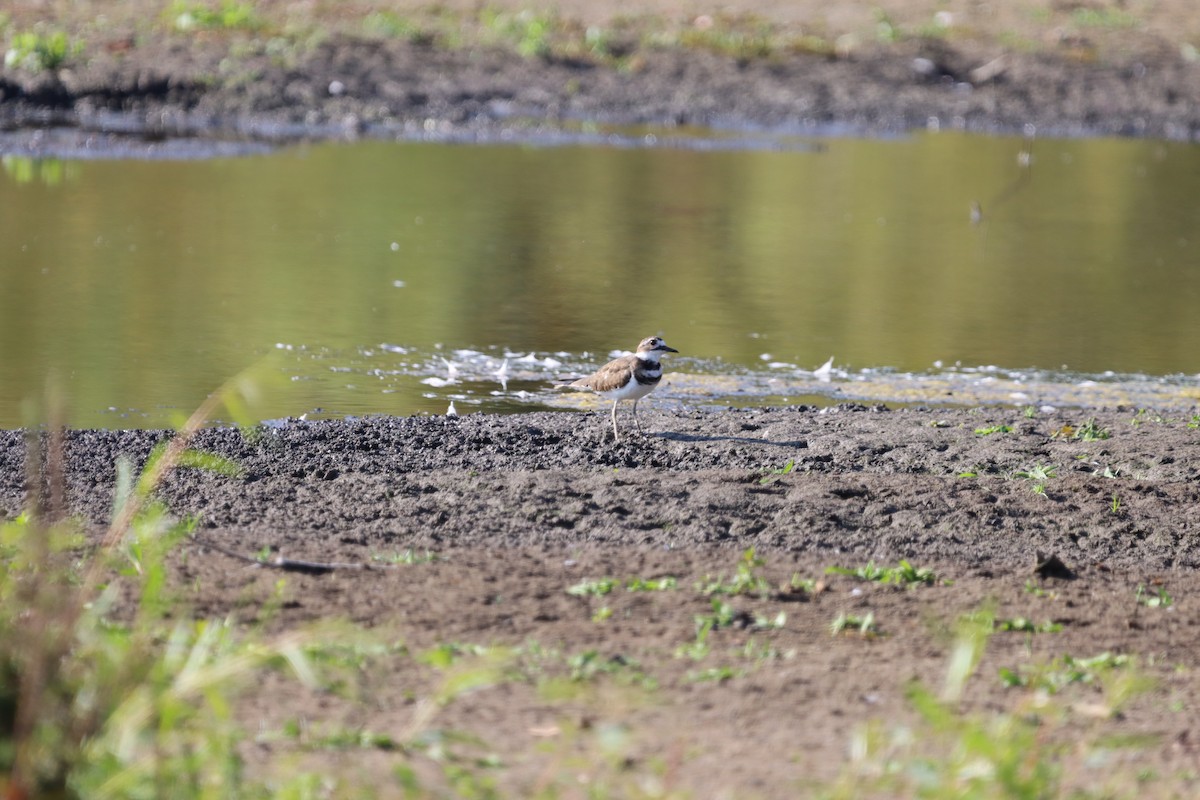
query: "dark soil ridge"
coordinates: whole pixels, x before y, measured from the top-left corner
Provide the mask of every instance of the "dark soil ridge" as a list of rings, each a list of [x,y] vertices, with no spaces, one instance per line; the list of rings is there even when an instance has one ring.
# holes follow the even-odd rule
[[[247,433],[227,428],[203,430],[192,444],[237,461],[243,473],[235,478],[189,468],[175,471],[160,491],[173,513],[198,515],[207,534],[251,552],[266,545],[315,560],[363,560],[382,549],[610,545],[664,548],[753,546],[771,552],[856,554],[864,559],[954,562],[972,568],[1026,569],[1041,554],[1055,553],[1072,566],[1132,570],[1200,566],[1193,537],[1200,531],[1200,433],[1185,416],[1169,419],[1122,410],[1097,412],[1093,420],[1110,438],[1085,441],[1062,434],[1085,420],[1066,411],[1026,420],[1016,409],[904,410],[843,406],[824,410],[804,408],[642,413],[651,436],[615,443],[601,440],[608,414],[544,413],[299,422]],[[99,527],[111,513],[117,459],[125,457],[140,465],[167,431],[70,431],[65,439],[70,510]],[[0,515],[13,516],[25,506],[24,439],[20,431],[0,432]],[[1021,475],[1041,465],[1054,466],[1053,475],[1041,482]],[[1012,432],[982,435],[976,429],[1010,424]]]
[[[506,48],[447,49],[402,39],[375,40],[335,35],[285,64],[267,52],[265,44],[242,45],[233,73],[221,63],[229,57],[228,41],[160,39],[117,54],[102,50],[84,64],[36,75],[13,69],[0,71],[0,129],[72,125],[95,131],[121,131],[158,138],[197,135],[274,140],[366,136],[447,139],[537,138],[581,120],[618,125],[692,126],[802,134],[847,130],[879,134],[929,128],[1021,133],[1033,125],[1040,134],[1141,136],[1185,140],[1200,139],[1200,65],[1187,62],[1165,46],[1104,63],[1090,63],[1053,53],[1007,53],[996,76],[974,72],[1001,54],[981,44],[917,39],[840,58],[804,53],[744,60],[700,49],[649,49],[638,54],[637,68],[626,71],[580,58],[526,58]]]

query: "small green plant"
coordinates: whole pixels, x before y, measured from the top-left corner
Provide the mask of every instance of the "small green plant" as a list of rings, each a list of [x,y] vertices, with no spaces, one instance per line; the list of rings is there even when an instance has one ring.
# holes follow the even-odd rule
[[[1011,425],[1001,424],[1003,425],[996,425],[983,427],[979,427],[974,430],[975,434],[982,436],[1011,433],[1013,429]]]
[[[611,675],[626,672],[641,672],[640,667],[636,661],[619,655],[606,658],[597,650],[590,649],[566,658],[566,664],[570,671],[570,680],[574,682],[582,682],[591,680],[602,675]]]
[[[1053,464],[1042,464],[1038,463],[1027,469],[1022,469],[1016,470],[1012,477],[1018,477],[1027,481],[1035,481],[1043,483],[1058,475],[1058,468]]]
[[[6,51],[4,62],[6,67],[22,69],[34,73],[58,69],[67,59],[83,52],[82,43],[71,41],[65,32],[58,30],[49,31],[35,30],[14,33],[11,37],[9,47]]]
[[[1200,414],[1193,414],[1190,420],[1187,424],[1187,428],[1192,429],[1200,429]]]
[[[452,666],[463,657],[477,657],[488,656],[491,652],[491,648],[481,645],[453,642],[445,642],[434,646],[420,653],[416,657],[417,661],[435,668],[444,670]]]
[[[687,644],[680,645],[676,650],[676,658],[687,658],[691,661],[703,661],[710,653],[709,636],[716,628],[731,625],[736,616],[730,604],[713,597],[713,614],[696,615],[696,638]],[[768,643],[761,644],[752,637],[738,648],[732,654],[752,661],[752,669],[777,658],[793,658],[797,652],[789,651],[784,654]],[[687,678],[691,681],[722,681],[740,677],[750,672],[750,668],[725,665],[698,670],[689,670]],[[787,620],[787,614],[781,612],[772,618],[756,614],[754,627],[758,630],[779,630]]]
[[[1025,665],[1016,670],[1005,668],[999,670],[1000,681],[1007,687],[1036,688],[1055,694],[1072,684],[1090,684],[1097,681],[1106,671],[1122,668],[1131,664],[1130,656],[1105,652],[1089,658],[1076,658],[1066,654],[1056,658],[1048,665],[1037,667]]]
[[[701,670],[689,671],[686,675],[686,679],[691,682],[722,682],[743,676],[745,671],[728,665],[723,666],[712,667]]]
[[[486,7],[481,13],[480,20],[485,28],[498,37],[514,45],[517,52],[525,58],[543,57],[549,55],[551,48],[551,36],[555,23],[553,18],[527,9],[515,14]]]
[[[941,701],[948,704],[958,703],[963,697],[968,682],[977,669],[989,640],[995,630],[995,614],[991,607],[986,605],[972,612],[959,616],[955,626],[956,634],[940,696]]]
[[[396,551],[389,554],[376,553],[371,555],[371,561],[392,565],[412,565],[433,563],[439,557],[430,551],[418,552],[411,549],[407,549],[403,551]]]
[[[260,733],[258,737],[259,742],[282,741],[292,742],[307,751],[328,750],[348,750],[353,749],[390,751],[400,749],[403,744],[388,734],[378,733],[357,728],[336,728],[325,731],[316,730],[304,721],[294,718],[286,721],[277,731]]]
[[[764,485],[772,483],[780,479],[781,477],[789,474],[794,470],[795,462],[790,458],[782,468],[768,468],[763,471],[766,473],[759,481],[760,485]]]
[[[813,594],[817,588],[817,583],[816,579],[802,577],[799,572],[794,572],[786,586],[786,590],[791,593],[801,593],[809,595]]]
[[[769,662],[780,659],[792,659],[796,657],[796,650],[790,650],[781,652],[769,643],[760,643],[751,636],[742,647],[737,649],[736,654],[744,659],[750,660],[757,668]]]
[[[588,579],[580,582],[567,588],[566,593],[573,596],[603,596],[609,594],[620,585],[618,581],[612,578],[606,577],[599,579]]]
[[[588,52],[599,60],[606,60],[613,57],[613,49],[610,33],[600,26],[592,25],[586,28],[584,35],[584,43]]]
[[[665,576],[660,578],[646,579],[635,577],[626,580],[625,585],[626,591],[631,592],[652,592],[674,590],[677,586],[677,579],[672,576]]]
[[[729,627],[741,618],[731,604],[717,596],[710,599],[711,613],[695,615],[696,634],[693,641],[678,647],[675,652],[676,658],[687,658],[693,660],[702,660],[710,653],[709,636],[716,629]],[[780,627],[786,622],[786,616],[782,612],[773,619],[762,617],[755,617],[755,627],[766,629]]]
[[[1032,489],[1035,494],[1045,495],[1046,483],[1057,475],[1057,466],[1038,463],[1028,469],[1012,472],[1012,478],[1028,480],[1033,484]]]
[[[409,650],[403,642],[386,643],[372,640],[368,638],[347,636],[344,640],[307,643],[303,648],[305,656],[315,665],[329,665],[348,670],[359,672],[387,658],[395,656],[409,656]]]
[[[1022,415],[1027,419],[1031,419],[1035,418],[1037,413],[1037,409],[1032,405],[1028,405],[1023,408]]]
[[[780,611],[774,617],[769,617],[764,615],[756,614],[754,618],[754,628],[758,630],[767,630],[780,629],[785,626],[787,618],[786,612]]]
[[[1174,603],[1174,598],[1161,586],[1154,590],[1148,590],[1143,584],[1139,584],[1136,591],[1136,598],[1139,604],[1152,608],[1170,608]]]
[[[1024,588],[1025,592],[1039,598],[1046,598],[1052,600],[1057,600],[1059,596],[1057,591],[1045,589],[1039,586],[1031,579],[1027,579]]]
[[[711,629],[707,628],[697,632],[697,636],[693,641],[677,647],[675,651],[675,657],[681,659],[687,659],[695,661],[700,661],[707,657],[710,652],[710,647],[707,641],[708,635]]]
[[[1051,620],[1038,623],[1023,617],[1016,617],[995,621],[995,630],[1003,632],[1021,632],[1033,634],[1052,633],[1061,632],[1063,627],[1061,623],[1056,623]]]
[[[261,26],[261,22],[255,12],[253,5],[235,0],[222,0],[216,8],[204,3],[176,0],[166,12],[174,29],[184,32],[200,29],[221,30],[252,30]]]
[[[891,44],[900,41],[903,37],[903,33],[900,28],[884,10],[880,9],[876,9],[875,15],[876,21],[875,30],[877,39],[882,43]]]
[[[1135,413],[1134,417],[1130,420],[1130,424],[1136,427],[1146,423],[1163,424],[1169,423],[1169,419],[1154,411],[1144,408],[1139,408]]]
[[[925,23],[918,25],[912,32],[913,37],[928,39],[942,39],[950,36],[951,30],[945,19],[939,15],[935,15],[932,19]]]
[[[697,634],[715,629],[730,626],[735,616],[735,612],[731,604],[719,598],[712,598],[711,602],[712,614],[698,615],[696,618]]]
[[[763,596],[770,594],[771,589],[767,580],[758,574],[758,569],[765,565],[765,561],[757,556],[755,548],[751,547],[744,551],[739,561],[735,575],[727,580],[723,577],[715,578],[708,576],[696,583],[696,590],[705,595],[723,594],[727,595],[756,594]]]
[[[371,12],[363,18],[363,29],[368,34],[387,38],[402,39],[410,41],[427,41],[430,37],[419,26],[409,19],[388,10]]]
[[[671,575],[662,577],[646,579],[638,577],[629,578],[623,583],[616,579],[609,577],[597,579],[587,579],[567,588],[566,593],[575,596],[603,596],[611,593],[623,585],[628,592],[650,592],[674,590],[677,586],[677,579]]]
[[[1107,429],[1102,427],[1097,424],[1094,418],[1090,418],[1083,423],[1075,428],[1074,433],[1072,438],[1083,441],[1092,441],[1105,440],[1111,437],[1111,432]]]
[[[1110,510],[1113,515],[1118,516],[1122,513],[1122,504],[1119,496],[1115,491],[1111,496],[1110,505],[1109,503]]]
[[[1070,17],[1073,24],[1081,28],[1128,29],[1141,26],[1139,18],[1132,14],[1119,8],[1103,8],[1082,7],[1074,9]]]
[[[693,641],[678,647],[675,652],[675,658],[686,658],[698,661],[703,659],[710,653],[709,637],[712,631],[723,624],[727,625],[732,621],[734,612],[731,606],[718,598],[713,598],[711,602],[713,614],[695,616],[696,633]]]
[[[916,585],[932,585],[939,579],[933,569],[925,568],[916,568],[906,560],[901,560],[895,567],[880,567],[871,562],[862,567],[850,568],[834,566],[826,568],[826,574],[835,574],[852,576],[864,580],[909,587]]]
[[[751,31],[715,31],[711,29],[706,32],[701,32],[699,36],[693,35],[685,38],[685,44],[704,47],[720,54],[728,56],[743,62],[769,57],[775,48],[769,35],[765,30]]]
[[[872,638],[880,635],[873,613],[869,612],[864,616],[841,613],[830,623],[831,634],[835,636],[845,633],[855,633],[864,638]]]

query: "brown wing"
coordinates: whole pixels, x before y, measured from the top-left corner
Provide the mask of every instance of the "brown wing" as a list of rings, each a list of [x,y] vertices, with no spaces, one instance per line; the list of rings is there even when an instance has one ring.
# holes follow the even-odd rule
[[[605,392],[615,390],[626,384],[633,376],[633,372],[637,360],[635,355],[629,355],[611,361],[589,376],[571,383],[570,386],[577,388],[585,388],[597,392]]]

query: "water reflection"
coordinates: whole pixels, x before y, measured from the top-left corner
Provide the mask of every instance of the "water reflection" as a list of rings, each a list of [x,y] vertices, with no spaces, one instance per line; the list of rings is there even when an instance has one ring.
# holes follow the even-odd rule
[[[679,363],[686,371],[768,380],[772,361],[812,371],[832,355],[848,375],[875,368],[923,373],[935,363],[1163,375],[1199,372],[1200,204],[1194,202],[1200,147],[1126,140],[1038,140],[1026,165],[1024,139],[938,134],[899,140],[838,139],[793,152],[363,143],[296,148],[267,156],[187,162],[64,162],[69,180],[28,179],[43,168],[5,166],[0,195],[0,426],[20,424],[19,403],[57,369],[80,425],[161,424],[265,352],[278,352],[288,385],[272,395],[268,414],[444,412],[454,388],[420,383],[439,374],[438,358],[466,347],[510,368],[509,387],[463,394],[479,407],[511,408],[537,399],[546,369],[520,371],[519,358],[556,359],[579,370],[647,335],[662,332],[692,359]]]

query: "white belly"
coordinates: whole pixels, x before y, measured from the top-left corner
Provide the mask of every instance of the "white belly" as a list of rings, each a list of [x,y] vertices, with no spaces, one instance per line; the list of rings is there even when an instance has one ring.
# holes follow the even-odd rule
[[[639,383],[634,375],[624,386],[615,389],[596,393],[607,399],[614,400],[639,399],[647,395],[656,388],[658,382],[646,383]],[[648,372],[648,376],[661,377],[661,366],[656,370]]]

